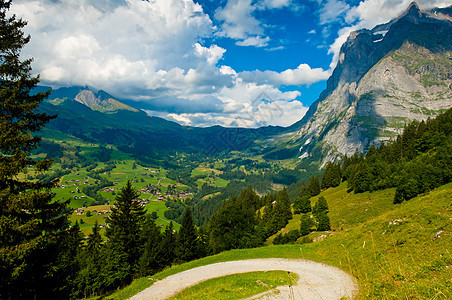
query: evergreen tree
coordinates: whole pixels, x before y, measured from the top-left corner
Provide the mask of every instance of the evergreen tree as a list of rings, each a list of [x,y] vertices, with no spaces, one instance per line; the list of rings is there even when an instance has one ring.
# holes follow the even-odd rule
[[[317,231],[327,231],[331,229],[330,226],[330,220],[326,212],[324,211],[320,211],[314,215],[317,221]]]
[[[328,188],[332,186],[333,165],[333,163],[332,162],[328,162],[325,168],[324,172],[322,176],[321,183],[321,188],[322,190]]]
[[[225,203],[219,211],[213,215],[209,224],[209,243],[214,253],[218,253],[225,250],[247,248],[259,246],[262,242],[261,237],[257,235],[255,224],[254,212],[250,210],[245,210],[238,206],[236,201],[231,196],[231,200]]]
[[[159,271],[162,267],[162,263],[160,257],[160,244],[162,240],[160,229],[156,224],[153,217],[148,214],[141,233],[141,239],[144,246],[143,253],[139,261],[139,274],[142,276],[151,275]]]
[[[58,257],[58,266],[59,271],[55,276],[60,283],[58,290],[62,298],[68,295],[75,296],[77,293],[77,276],[80,270],[80,262],[78,258],[81,248],[83,237],[79,224],[77,223],[69,229],[68,233],[62,241],[60,247],[61,251]]]
[[[279,192],[276,197],[276,202],[273,208],[271,218],[269,222],[266,227],[267,235],[271,235],[275,233],[279,230],[287,225],[289,220],[292,218],[292,214],[289,196],[285,188]]]
[[[67,214],[63,212],[68,202],[53,201],[50,189],[57,182],[29,181],[24,175],[29,167],[33,168],[38,172],[49,170],[52,160],[48,159],[35,160],[30,157],[30,152],[38,148],[41,138],[34,133],[41,130],[53,116],[38,112],[38,106],[51,93],[29,93],[39,83],[39,78],[31,76],[31,59],[20,61],[21,50],[30,40],[30,36],[25,36],[22,30],[26,22],[13,16],[6,16],[12,1],[0,0],[0,145],[0,298],[43,298],[62,297],[58,286],[61,282],[54,276],[62,271],[58,265],[58,257],[64,249],[61,249],[61,242],[66,238],[68,225]]]
[[[129,180],[125,187],[121,189],[118,196],[115,197],[116,202],[114,207],[111,210],[112,212],[108,218],[110,226],[107,229],[107,235],[108,239],[107,246],[108,257],[107,270],[108,280],[107,287],[112,288],[124,285],[131,281],[132,277],[137,270],[138,264],[138,260],[141,256],[140,231],[145,218],[145,207],[137,201],[138,195],[136,191],[132,186]]]
[[[165,229],[162,242],[161,242],[159,251],[161,260],[162,267],[169,266],[173,263],[176,257],[175,256],[175,249],[176,237],[174,233],[173,224],[170,220],[170,224],[165,227]]]
[[[320,194],[321,189],[320,187],[320,183],[319,179],[317,175],[312,175],[309,182],[307,186],[307,190],[306,192],[309,197],[312,197],[317,195]]]
[[[273,208],[273,202],[276,201],[276,197],[274,194],[270,193],[269,193],[263,197],[263,198],[265,205],[263,212],[262,221],[264,225],[265,226],[271,219]]]
[[[187,262],[192,260],[198,258],[198,252],[197,254],[198,246],[198,242],[197,231],[193,221],[191,210],[188,206],[184,213],[182,221],[181,227],[177,235],[175,252],[178,259],[183,262]]]
[[[250,210],[254,212],[262,206],[261,203],[259,196],[256,193],[252,188],[253,187],[249,186],[247,188],[241,191],[240,195],[237,200],[238,200],[239,204],[242,208],[242,209],[246,209]]]
[[[322,196],[320,196],[318,200],[314,206],[313,211],[314,214],[316,214],[319,212],[323,212],[328,213],[329,208],[326,199]]]
[[[306,196],[302,196],[304,197],[297,197],[294,201],[293,207],[294,209],[294,213],[298,214],[299,213],[306,213],[311,212],[312,209],[311,204],[310,198]]]
[[[311,218],[310,214],[303,214],[301,217],[300,231],[300,235],[303,236],[307,235],[312,231],[311,229],[313,225],[313,222]]]
[[[75,296],[80,296],[87,297],[99,294],[103,285],[102,266],[102,249],[103,251],[102,237],[100,234],[100,228],[96,220],[91,232],[88,236],[87,246],[81,252],[80,259],[83,264],[77,280],[79,295]]]

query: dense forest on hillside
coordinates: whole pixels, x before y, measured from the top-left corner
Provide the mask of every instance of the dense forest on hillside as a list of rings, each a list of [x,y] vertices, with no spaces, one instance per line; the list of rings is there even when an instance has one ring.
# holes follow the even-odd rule
[[[372,145],[364,156],[357,153],[351,157],[344,157],[342,164],[342,180],[348,180],[350,190],[357,193],[367,191],[379,190],[393,187],[397,187],[394,203],[399,203],[431,190],[452,180],[452,108],[435,118],[420,122],[414,121],[405,126],[403,133],[394,140],[376,147]]]

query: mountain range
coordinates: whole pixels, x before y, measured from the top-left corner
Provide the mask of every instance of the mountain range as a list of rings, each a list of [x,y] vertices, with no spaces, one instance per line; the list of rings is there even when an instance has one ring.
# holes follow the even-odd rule
[[[118,145],[123,151],[144,154],[159,151],[172,151],[177,150],[199,152],[210,154],[231,150],[250,151],[264,155],[269,158],[315,158],[324,163],[345,154],[350,155],[357,151],[364,152],[373,144],[379,144],[397,136],[410,120],[423,120],[434,117],[452,106],[452,7],[422,11],[414,1],[403,14],[388,23],[379,25],[371,29],[364,29],[352,32],[342,47],[337,65],[327,82],[327,86],[302,119],[288,128],[271,126],[256,129],[213,127],[203,128],[189,127],[148,115],[141,110],[140,103],[118,99],[103,91],[94,91],[87,87],[70,87],[53,90],[47,102],[40,109],[59,116],[47,126],[44,137],[62,133],[88,141]],[[45,86],[38,90],[46,90]]]

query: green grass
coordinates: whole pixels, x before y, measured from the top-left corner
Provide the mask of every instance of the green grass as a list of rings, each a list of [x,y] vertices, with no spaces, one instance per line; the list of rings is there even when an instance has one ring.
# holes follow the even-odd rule
[[[78,221],[82,232],[85,236],[92,232],[92,228],[96,221],[98,222],[98,226],[106,222],[105,220],[109,214],[103,214],[99,215],[95,212],[93,210],[99,211],[104,210],[110,211],[111,207],[108,205],[102,205],[98,206],[91,206],[84,209],[84,215],[77,215],[75,210],[70,217],[71,224],[75,224],[76,221]],[[91,211],[91,216],[89,217],[86,216],[87,211]],[[106,228],[102,228],[100,233],[104,233],[105,229]],[[81,220],[83,220],[83,224],[82,225]]]
[[[450,252],[452,248],[452,182],[431,192],[398,205],[388,204],[379,199],[374,198],[376,193],[353,195],[361,199],[360,203],[341,203],[349,198],[342,193],[343,186],[323,192],[325,197],[330,196],[329,202],[332,220],[336,223],[343,218],[347,221],[343,231],[338,231],[317,243],[259,247],[254,249],[233,250],[172,267],[152,276],[156,280],[193,268],[214,263],[227,261],[258,258],[281,258],[308,259],[329,264],[337,267],[355,276],[360,286],[359,299],[452,299],[452,256]],[[151,281],[146,278],[136,280],[128,287],[112,295],[106,299],[123,299],[151,285]],[[393,191],[388,190],[380,192],[389,199]],[[439,231],[443,231],[439,238],[434,239]],[[333,211],[340,214],[333,218]],[[338,198],[332,198],[337,192]],[[358,209],[356,213],[351,210]]]
[[[114,183],[111,187],[117,188],[115,192],[110,192],[98,191],[104,198],[113,201],[118,194],[120,189],[126,184],[128,180],[132,180],[132,186],[138,190],[149,184],[158,186],[163,193],[167,191],[169,185],[174,185],[181,191],[187,189],[188,187],[173,180],[166,178],[167,171],[163,169],[151,169],[145,170],[146,168],[139,165],[133,168],[134,160],[128,160],[120,163],[108,174],[99,174],[103,177]],[[88,173],[85,168],[71,170],[71,173],[64,176],[60,179],[60,184],[67,186],[64,188],[55,188],[51,190],[56,194],[55,199],[60,200],[64,200],[71,199],[69,206],[71,208],[80,208],[88,205],[87,210],[97,209],[96,206],[89,206],[95,200],[82,192],[83,187],[90,184],[94,184],[95,180],[88,177]],[[140,197],[151,200],[146,207],[149,212],[156,211],[158,216],[156,220],[156,224],[163,228],[171,222],[164,217],[164,212],[168,209],[162,201],[151,201],[158,197],[147,194],[141,194]],[[101,224],[105,223],[105,217],[108,215],[98,215],[94,214],[90,217],[86,217],[86,215],[76,216],[75,211],[70,219],[73,224],[81,219],[86,223],[80,225],[82,230],[85,235],[89,234],[96,220]],[[94,170],[98,170],[106,166],[106,164],[98,162],[98,167]],[[174,227],[177,231],[181,225],[174,222]],[[74,195],[80,198],[74,200]],[[150,174],[154,176],[141,175],[143,174]],[[58,166],[53,167],[58,169]]]
[[[225,276],[208,280],[194,286],[188,288],[170,299],[176,300],[191,299],[242,299],[271,290],[279,286],[292,285],[297,282],[298,278],[295,274],[291,274],[289,278],[287,271],[268,271],[266,272],[252,272]]]
[[[226,187],[228,185],[229,181],[230,180],[226,180],[218,177],[214,179],[216,180],[215,181],[214,186],[217,187]]]

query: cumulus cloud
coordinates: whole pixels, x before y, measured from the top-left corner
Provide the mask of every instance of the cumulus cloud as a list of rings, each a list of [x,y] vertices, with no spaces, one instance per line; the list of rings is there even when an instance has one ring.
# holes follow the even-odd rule
[[[203,79],[196,70],[204,64],[215,64],[222,56],[225,50],[213,44],[210,48],[204,48],[197,44],[198,39],[212,35],[212,23],[209,17],[203,13],[201,6],[191,1],[171,0],[158,0],[150,2],[135,0],[123,1],[89,0],[73,1],[66,0],[54,1],[40,1],[18,0],[13,3],[12,11],[30,22],[26,29],[32,36],[31,43],[24,48],[23,55],[35,57],[33,68],[41,74],[41,79],[47,84],[74,85],[90,85],[110,91],[116,95],[123,96],[123,91],[133,85],[137,91],[143,88],[152,90],[170,88],[166,74],[176,74],[180,82],[199,85],[205,83],[211,85],[211,81]],[[132,95],[138,97],[143,95]]]
[[[257,70],[252,72],[246,71],[240,73],[240,77],[245,81],[250,82],[256,82],[262,84],[270,84],[278,86],[283,85],[308,85],[319,81],[326,80],[331,74],[330,70],[326,71],[320,68],[311,69],[309,65],[305,64],[301,64],[295,69],[288,69],[279,73],[274,71],[261,71]]]
[[[223,55],[226,51],[225,49],[220,47],[216,45],[212,45],[208,48],[202,46],[198,43],[194,44],[195,49],[195,53],[196,55],[201,57],[205,57],[208,63],[212,65],[214,65],[221,59]]]
[[[244,40],[250,37],[255,36],[263,35],[264,31],[260,23],[252,14],[256,8],[255,6],[251,4],[252,0],[229,0],[227,4],[224,8],[220,8],[216,11],[215,16],[216,19],[224,22],[219,33],[220,36],[225,36],[233,39]]]
[[[298,91],[280,91],[277,86],[307,84],[326,78],[325,71],[304,65],[280,73],[269,71],[258,71],[238,74],[231,66],[220,65],[227,49],[205,41],[213,42],[216,33],[235,39],[242,46],[265,47],[270,41],[261,23],[252,15],[255,10],[290,8],[295,7],[291,0],[267,0],[254,2],[250,0],[231,0],[214,15],[224,21],[219,32],[200,5],[191,0],[155,0],[151,1],[131,0],[14,0],[11,12],[29,21],[25,29],[32,37],[31,42],[23,49],[22,56],[34,58],[33,71],[40,74],[42,84],[53,86],[87,85],[107,91],[115,97],[143,101],[149,114],[167,118],[186,125],[207,126],[214,125],[255,127],[262,125],[289,125],[299,120],[307,109],[297,100],[300,95]],[[277,113],[281,107],[285,114]]]

